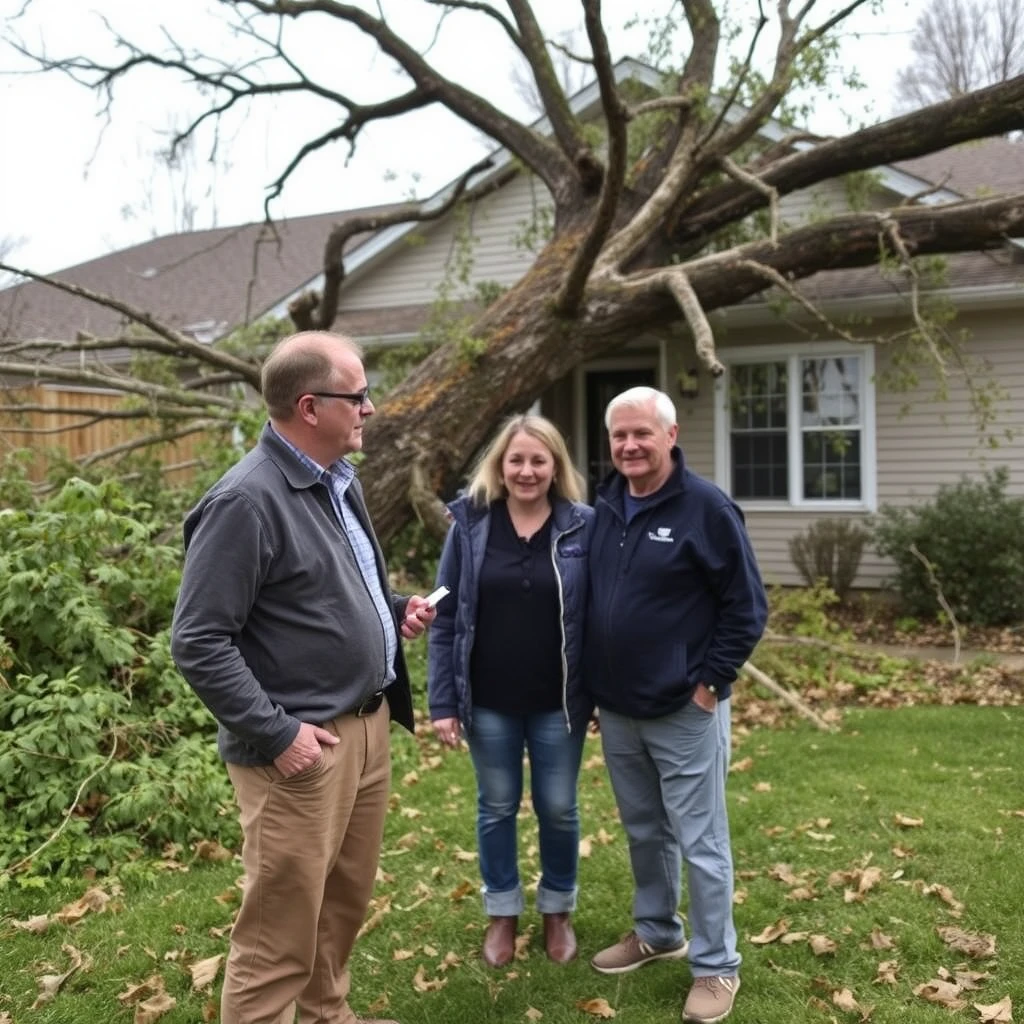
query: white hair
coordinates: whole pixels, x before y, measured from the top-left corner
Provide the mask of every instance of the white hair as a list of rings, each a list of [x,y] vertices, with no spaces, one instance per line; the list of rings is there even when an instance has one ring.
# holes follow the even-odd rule
[[[667,429],[677,424],[677,415],[675,405],[668,394],[648,386],[636,386],[625,391],[614,397],[607,406],[604,419],[606,428],[610,430],[612,414],[618,409],[625,407],[634,408],[647,406],[652,404],[655,412],[662,426]]]

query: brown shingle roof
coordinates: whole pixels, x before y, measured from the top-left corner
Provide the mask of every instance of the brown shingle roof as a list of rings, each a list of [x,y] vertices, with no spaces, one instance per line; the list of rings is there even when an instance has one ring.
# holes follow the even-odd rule
[[[901,170],[920,178],[926,183],[937,184],[944,183],[946,187],[971,198],[981,195],[1020,191],[1024,188],[1024,141],[1012,141],[1003,137],[994,137],[966,143],[893,165]]]
[[[257,318],[320,272],[324,245],[331,226],[350,210],[281,220],[272,231],[261,223],[167,235],[52,274],[155,315],[168,325],[208,341]],[[82,330],[99,337],[116,336],[123,324],[121,314],[37,282],[28,282],[0,291],[0,334],[27,339],[70,339]],[[366,234],[350,239],[345,251],[349,253],[370,236]],[[389,207],[378,207],[364,212],[376,212]]]

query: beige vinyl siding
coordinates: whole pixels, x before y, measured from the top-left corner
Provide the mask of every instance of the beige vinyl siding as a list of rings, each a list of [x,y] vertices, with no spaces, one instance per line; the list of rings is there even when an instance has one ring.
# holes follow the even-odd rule
[[[459,216],[448,215],[436,224],[428,223],[417,226],[411,240],[400,243],[393,253],[354,274],[342,291],[340,311],[347,311],[428,304],[436,300],[438,286],[444,278],[445,269],[458,254],[457,232],[466,221]],[[538,208],[550,208],[550,198],[542,184],[528,175],[520,174],[495,192],[474,204],[470,209],[468,225],[474,238],[470,287],[461,290],[459,298],[471,294],[473,283],[492,280],[508,287],[519,280],[532,264],[535,254],[516,242],[533,219]]]
[[[779,214],[782,222],[791,225],[812,221],[826,215],[834,215],[845,211],[850,207],[846,191],[841,182],[829,181],[810,188],[796,191],[781,198],[779,204]]]
[[[934,382],[927,380],[911,395],[876,388],[876,454],[878,505],[909,506],[932,498],[940,485],[956,483],[963,476],[979,479],[986,471],[1005,465],[1010,469],[1010,493],[1024,496],[1024,327],[1018,313],[1006,310],[987,313],[962,313],[955,326],[970,332],[969,357],[981,367],[977,379],[996,379],[1005,396],[997,404],[997,432],[1012,431],[1016,436],[993,450],[979,440],[976,420],[970,412],[967,386],[962,379],[951,382],[948,400],[936,400]],[[788,540],[818,518],[864,518],[853,512],[747,508],[744,513],[765,581],[783,585],[800,585],[804,582],[790,562]],[[713,455],[710,386],[703,388],[686,426],[686,400],[675,397],[680,413],[681,443],[693,469],[713,477]],[[730,347],[799,342],[794,332],[772,327],[753,331],[728,331],[719,348],[726,361]],[[869,546],[864,552],[857,587],[880,587],[889,573],[888,567]],[[883,345],[876,347],[876,372],[882,376],[891,356]],[[882,334],[894,328],[895,323],[877,325]]]

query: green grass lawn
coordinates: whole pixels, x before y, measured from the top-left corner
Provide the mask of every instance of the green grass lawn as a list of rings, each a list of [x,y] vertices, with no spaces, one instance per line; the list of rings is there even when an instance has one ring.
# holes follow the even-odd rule
[[[879,1024],[951,1020],[950,1011],[913,993],[931,980],[973,972],[952,1020],[979,1021],[975,1008],[1011,997],[1019,1021],[1024,1010],[1024,800],[1019,759],[1024,746],[1024,709],[931,706],[893,710],[849,710],[840,731],[827,735],[802,724],[779,730],[756,729],[738,738],[729,795],[737,878],[742,987],[732,1019],[740,1024],[873,1020]],[[511,969],[492,972],[478,957],[483,923],[475,860],[473,779],[466,752],[443,752],[425,736],[416,741],[396,734],[393,806],[370,929],[355,950],[352,1004],[359,1013],[395,1017],[404,1024],[598,1020],[577,1004],[604,999],[620,1023],[653,1024],[676,1020],[690,976],[684,963],[660,963],[618,978],[595,974],[586,958],[629,929],[632,891],[626,850],[596,738],[588,741],[580,784],[585,838],[576,926],[584,956],[570,966],[554,966],[543,956],[537,915],[530,910],[520,923],[534,935]],[[190,1024],[211,1019],[217,992],[194,991],[189,965],[226,951],[239,871],[237,863],[191,862],[186,850],[160,867],[151,861],[125,865],[117,877],[30,889],[11,881],[0,893],[5,912],[0,929],[0,1022],[19,1024],[113,1024],[132,1021],[137,1008],[117,1000],[130,987],[157,975],[177,1006],[158,1019],[167,1024]],[[104,910],[67,925],[52,919],[42,935],[14,927],[35,915],[52,915],[84,893],[93,883],[113,897]],[[938,930],[949,927],[995,939],[995,953],[973,958],[946,945]],[[537,869],[536,827],[528,811],[521,816],[522,867],[531,882]],[[83,962],[49,1002],[31,1010],[41,976],[65,973],[79,958]],[[779,938],[753,943],[773,925]],[[879,965],[888,962],[890,982],[879,981]],[[833,950],[816,955],[811,940]]]

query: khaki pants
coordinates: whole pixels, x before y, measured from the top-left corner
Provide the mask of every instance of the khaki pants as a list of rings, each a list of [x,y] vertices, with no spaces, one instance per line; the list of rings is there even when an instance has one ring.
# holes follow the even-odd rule
[[[339,736],[339,744],[323,747],[320,762],[285,780],[275,767],[227,766],[236,792],[244,837],[243,858],[245,877],[242,904],[233,930],[221,1001],[221,1024],[291,1024],[297,1005],[300,1024],[352,1024],[356,1019],[347,1003],[350,981],[347,963],[372,893],[378,862],[390,785],[389,714],[386,700],[378,711],[366,717],[342,715],[323,726]]]

